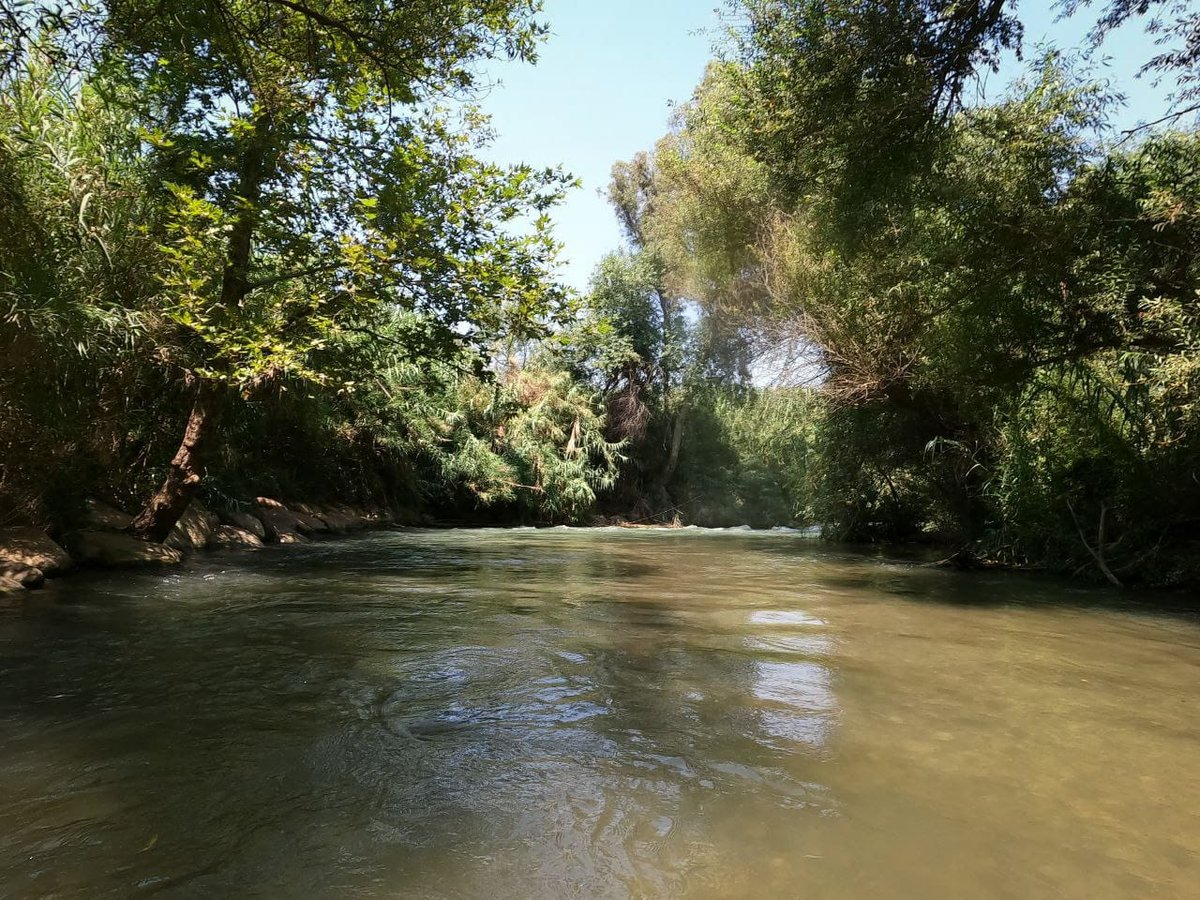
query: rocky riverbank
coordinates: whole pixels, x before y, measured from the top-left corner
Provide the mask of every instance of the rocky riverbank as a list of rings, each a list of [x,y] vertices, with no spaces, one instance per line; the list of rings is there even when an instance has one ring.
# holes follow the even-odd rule
[[[215,513],[194,500],[163,544],[144,541],[128,533],[134,517],[101,501],[88,501],[82,521],[72,529],[51,532],[35,527],[0,527],[0,594],[21,592],[41,587],[47,579],[60,577],[80,568],[179,565],[187,555],[200,551],[236,548],[254,550],[271,543],[288,544],[304,543],[317,536],[342,534],[401,523],[390,512],[343,506],[314,506],[260,497],[238,508]]]

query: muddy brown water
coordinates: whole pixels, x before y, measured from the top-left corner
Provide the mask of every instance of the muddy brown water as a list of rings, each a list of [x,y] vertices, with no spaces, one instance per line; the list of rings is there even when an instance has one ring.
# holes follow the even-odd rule
[[[326,544],[200,559],[178,572],[75,577],[0,610],[0,898],[359,898],[1200,898],[1200,619],[1087,587],[1011,574],[954,574],[823,546],[795,534],[572,530],[387,532]]]

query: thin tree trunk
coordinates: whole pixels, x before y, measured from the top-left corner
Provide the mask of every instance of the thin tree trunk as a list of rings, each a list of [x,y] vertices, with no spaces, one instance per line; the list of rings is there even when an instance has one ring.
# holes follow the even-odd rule
[[[225,388],[218,382],[201,378],[197,382],[197,391],[182,441],[162,485],[146,504],[131,526],[134,533],[148,540],[164,541],[192,500],[203,477],[205,453],[214,444]],[[258,122],[256,133],[247,147],[240,163],[238,195],[241,201],[241,211],[230,231],[226,265],[222,279],[220,303],[227,311],[240,307],[250,290],[249,273],[262,188],[272,166],[271,148],[273,137],[270,119],[264,118]]]
[[[662,342],[662,357],[659,362],[662,378],[664,407],[669,407],[671,388],[671,372],[665,363],[663,358],[667,357],[671,340],[670,302],[662,285],[658,285],[655,289],[658,298],[662,322],[661,326]]]
[[[133,523],[132,531],[144,539],[160,542],[165,540],[192,500],[203,477],[203,461],[207,447],[212,443],[223,398],[222,385],[206,380],[200,379],[181,445],[171,462],[165,481],[146,504]]]
[[[671,444],[668,458],[661,476],[661,483],[665,491],[674,474],[677,467],[682,443],[684,427],[684,415],[682,410],[675,415]]]
[[[660,476],[660,481],[663,491],[669,494],[668,487],[677,467],[683,437],[684,413],[681,408],[675,415],[672,430],[671,443],[668,458]],[[662,320],[662,346],[665,357],[671,340],[671,305],[665,289],[660,283],[656,288]],[[663,407],[670,409],[671,389],[671,373],[667,366],[660,360],[663,389]]]
[[[1094,550],[1085,536],[1081,523],[1076,515],[1072,505],[1068,502],[1067,506],[1075,523],[1082,543],[1096,563],[1099,570],[1114,587],[1124,587],[1123,583],[1110,568],[1105,558],[1105,539],[1106,521],[1108,509],[1107,504],[1102,503],[1097,538],[1097,546]]]

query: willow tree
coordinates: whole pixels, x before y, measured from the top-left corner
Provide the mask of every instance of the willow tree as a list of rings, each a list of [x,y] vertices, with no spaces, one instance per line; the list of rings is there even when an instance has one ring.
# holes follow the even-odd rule
[[[734,63],[740,105],[736,119],[729,123],[771,174],[775,188],[792,199],[816,190],[829,201],[822,213],[851,235],[874,218],[871,207],[903,192],[934,157],[945,119],[961,106],[964,88],[978,69],[997,66],[1004,50],[1019,46],[1022,26],[1009,9],[1011,0],[914,0],[894,3],[853,0],[735,0],[736,24],[726,57]]]
[[[619,162],[613,166],[607,195],[634,253],[630,273],[636,285],[638,271],[650,275],[642,294],[656,303],[658,316],[657,353],[645,358],[657,372],[661,388],[663,412],[670,418],[668,448],[658,476],[661,489],[665,492],[676,470],[684,433],[685,415],[680,403],[672,398],[672,387],[679,380],[683,338],[682,317],[679,298],[668,290],[664,263],[651,243],[646,228],[654,216],[655,196],[655,156],[641,151],[628,162]],[[598,297],[604,282],[604,272],[599,269],[593,291]]]
[[[1035,561],[1116,579],[1194,580],[1197,344],[1196,134],[1152,134],[1136,146],[1114,147],[1101,139],[1115,98],[1104,85],[1084,82],[1052,52],[1001,101],[962,107],[963,85],[1020,33],[1000,3],[743,0],[741,26],[726,58],[715,63],[656,151],[650,213],[642,228],[676,290],[712,308],[731,309],[753,328],[788,330],[816,348],[823,378],[810,429],[796,439],[808,511],[832,533],[858,537],[938,536],[1007,560]],[[1111,3],[1118,24],[1131,11],[1183,9],[1183,2]]]
[[[157,227],[162,257],[157,315],[170,326],[159,355],[189,383],[194,398],[180,444],[163,481],[134,522],[137,533],[162,540],[186,508],[204,474],[206,453],[218,438],[222,405],[232,391],[250,394],[266,382],[290,376],[322,382],[341,377],[327,349],[350,330],[369,333],[380,311],[398,308],[414,312],[421,326],[402,338],[427,351],[505,327],[525,328],[556,298],[543,276],[554,249],[541,213],[564,186],[559,173],[501,169],[480,163],[473,151],[484,122],[469,110],[456,122],[431,104],[441,98],[470,98],[478,60],[499,55],[531,61],[541,34],[536,0],[217,0],[170,5],[152,0],[79,1],[48,21],[40,4],[5,3],[6,48],[19,48],[30,36],[85,77],[137,90],[114,91],[112,96],[140,96],[136,111],[164,212]],[[532,211],[537,222],[523,238],[506,224]]]

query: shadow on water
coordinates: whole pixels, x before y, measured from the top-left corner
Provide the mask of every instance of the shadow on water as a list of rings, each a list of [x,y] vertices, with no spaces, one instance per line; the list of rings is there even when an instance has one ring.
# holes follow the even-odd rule
[[[1113,612],[1154,617],[1170,616],[1200,621],[1200,593],[1183,590],[1157,590],[1134,587],[1118,588],[1056,574],[1016,568],[1001,568],[960,571],[935,565],[943,555],[928,548],[908,546],[843,545],[812,541],[793,551],[799,559],[818,554],[824,559],[837,564],[821,577],[826,584],[850,590],[876,590],[905,601],[984,609],[1008,607],[1052,607]],[[776,543],[748,538],[744,544],[747,551],[773,557],[781,552]]]

